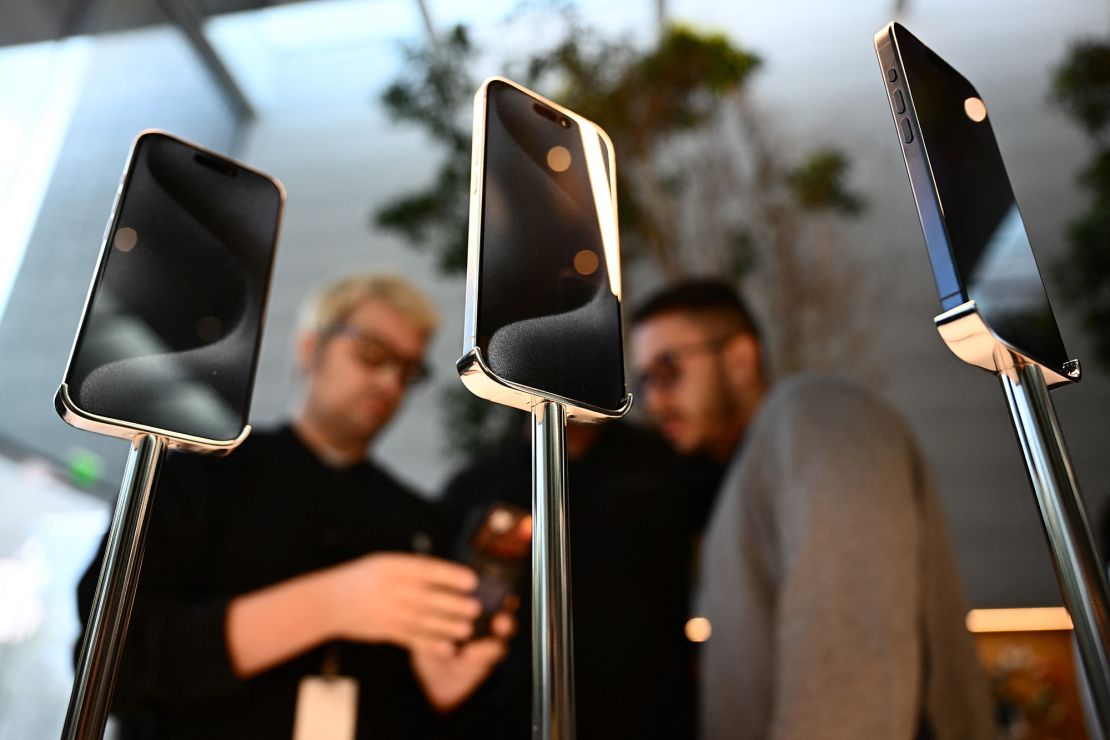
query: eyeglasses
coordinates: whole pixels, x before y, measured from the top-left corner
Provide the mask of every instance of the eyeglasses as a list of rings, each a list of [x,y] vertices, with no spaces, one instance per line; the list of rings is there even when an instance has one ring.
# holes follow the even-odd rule
[[[635,391],[640,398],[653,386],[658,390],[669,390],[682,379],[683,369],[680,359],[685,356],[706,352],[717,352],[736,334],[731,334],[706,341],[669,349],[658,354],[648,366],[639,371]]]
[[[422,358],[408,358],[373,334],[353,325],[340,324],[331,327],[323,332],[325,337],[345,336],[353,340],[356,360],[366,368],[372,370],[393,370],[397,372],[404,386],[411,387],[427,381],[432,373]]]

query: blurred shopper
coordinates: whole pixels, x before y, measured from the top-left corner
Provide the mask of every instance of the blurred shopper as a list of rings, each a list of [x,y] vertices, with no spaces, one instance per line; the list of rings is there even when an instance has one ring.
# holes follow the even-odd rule
[[[227,459],[172,455],[166,462],[155,501],[138,594],[119,673],[114,705],[123,738],[291,738],[297,721],[297,738],[335,737],[322,726],[357,711],[357,738],[469,737],[466,711],[457,711],[503,656],[512,621],[505,613],[494,619],[493,636],[470,641],[479,604],[472,594],[477,578],[471,569],[427,555],[442,543],[442,524],[432,508],[366,457],[370,443],[398,409],[407,389],[425,374],[424,353],[438,320],[431,302],[408,283],[386,275],[347,278],[325,290],[307,312],[297,356],[305,378],[303,405],[287,427],[253,434]],[[92,563],[79,589],[80,612],[87,620],[100,561]]]
[[[570,424],[567,435],[575,701],[578,740],[622,738],[678,740],[695,737],[694,647],[683,634],[689,612],[692,537],[703,525],[710,498],[719,480],[719,465],[681,461],[659,437],[622,420],[597,426]],[[450,483],[441,501],[453,521],[460,524],[496,501],[531,510],[531,454],[526,434],[518,441],[459,473]],[[531,737],[531,633],[525,629],[512,642],[507,660],[497,668],[483,692],[482,705],[484,717],[480,737],[490,740],[526,740]],[[519,615],[530,615],[531,580],[526,576],[519,590],[522,602]]]
[[[640,401],[672,444],[682,452],[704,451],[729,465],[703,544],[702,601],[713,632],[703,652],[701,713],[704,736],[716,740],[913,739],[961,740],[994,737],[987,690],[964,625],[966,608],[940,505],[919,452],[905,424],[877,399],[844,382],[800,375],[768,387],[758,331],[741,299],[727,284],[701,281],[678,285],[653,297],[636,313],[632,336],[633,362],[641,384]]]

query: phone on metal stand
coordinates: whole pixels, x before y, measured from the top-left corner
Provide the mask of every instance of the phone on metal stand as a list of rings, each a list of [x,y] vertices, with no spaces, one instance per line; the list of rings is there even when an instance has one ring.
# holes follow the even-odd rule
[[[874,42],[914,196],[943,312],[937,319],[938,328],[953,351],[967,361],[993,371],[1000,360],[991,342],[969,340],[968,323],[956,323],[977,312],[974,321],[1004,347],[1028,358],[1041,368],[1047,386],[1079,381],[1079,362],[1068,358],[991,125],[985,102],[970,82],[899,23],[890,23],[876,34]]]
[[[74,681],[62,733],[63,740],[87,740],[103,736],[138,581],[159,468],[167,448],[226,455],[249,435],[248,416],[284,196],[279,181],[216,153],[163,132],[146,130],[136,138],[119,188],[67,366],[55,398],[55,409],[66,422],[85,430],[131,440],[131,448],[105,544],[101,571],[78,657]]]
[[[623,415],[630,404],[623,364],[620,282],[613,145],[604,131],[587,119],[503,78],[490,78],[475,95],[471,210],[463,357],[456,363],[464,385],[481,398],[527,410],[544,400],[562,404],[569,420],[598,421]]]
[[[1040,514],[1062,595],[1072,619],[1084,680],[1090,690],[1093,731],[1110,738],[1110,589],[1089,528],[1087,512],[1048,389],[1081,380],[1080,361],[1068,358],[991,125],[986,104],[972,83],[897,22],[888,24],[875,35],[874,42],[922,227],[943,313],[933,319],[944,342],[960,358],[999,377]]]
[[[196,452],[227,453],[249,435],[248,414],[285,192],[280,183],[268,175],[163,132],[147,131],[137,136],[121,184],[69,360],[54,403],[58,412],[71,426],[126,439],[145,432],[164,438],[169,446]]]

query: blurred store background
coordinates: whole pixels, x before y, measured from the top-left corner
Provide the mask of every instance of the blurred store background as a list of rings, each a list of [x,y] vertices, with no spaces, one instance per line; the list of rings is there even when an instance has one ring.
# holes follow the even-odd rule
[[[1069,352],[1084,361],[1084,382],[1053,394],[1090,511],[1098,521],[1110,499],[1110,289],[1110,166],[1100,157],[1110,104],[1110,5],[1092,0],[1050,4],[1033,0],[861,0],[850,3],[677,0],[455,3],[433,0],[41,0],[0,2],[0,539],[0,739],[57,736],[68,696],[76,625],[72,589],[105,525],[125,461],[127,444],[68,428],[52,408],[125,158],[139,130],[162,128],[272,173],[285,183],[288,199],[252,413],[256,427],[280,420],[297,394],[290,356],[298,304],[315,285],[353,268],[385,269],[414,277],[434,294],[445,320],[432,351],[436,382],[417,391],[375,452],[389,467],[429,495],[499,423],[460,398],[453,366],[461,345],[463,286],[458,247],[464,240],[470,93],[490,73],[512,76],[600,121],[616,139],[630,304],[672,274],[730,274],[752,290],[775,349],[772,362],[779,373],[809,366],[854,377],[877,389],[907,415],[934,466],[974,607],[1054,606],[1061,600],[998,381],[961,363],[944,348],[931,323],[938,303],[872,46],[872,35],[895,17],[975,82],[987,105]],[[1059,717],[1065,691],[1054,666],[1069,655],[990,646],[1002,684],[1023,666],[1033,677],[1013,691],[1026,722],[1057,723],[1054,737],[1082,735]]]

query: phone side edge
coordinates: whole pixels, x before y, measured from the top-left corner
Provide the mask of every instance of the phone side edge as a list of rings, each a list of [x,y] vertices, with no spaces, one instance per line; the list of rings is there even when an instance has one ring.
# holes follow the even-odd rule
[[[64,387],[68,381],[79,342],[83,335],[88,321],[94,291],[102,276],[107,263],[108,239],[119,217],[123,197],[124,185],[128,180],[136,161],[136,156],[142,139],[150,133],[165,133],[150,128],[139,133],[133,141],[120,178],[102,237],[95,268],[87,290],[85,299],[73,338],[67,360],[63,372],[61,384]]]
[[[615,146],[609,134],[599,125],[591,121],[591,125],[594,127],[608,152],[613,216],[616,231],[618,260],[618,283],[621,292],[617,295],[618,301],[618,328],[621,344],[621,353],[623,380],[624,398],[626,405],[622,413],[627,413],[632,403],[632,397],[628,390],[629,380],[630,375],[627,354],[625,350],[625,334],[626,326],[624,317],[623,278],[623,255],[620,249],[620,224],[617,189],[618,170]]]
[[[896,21],[890,21],[881,28],[873,37],[873,44],[877,54],[882,45],[892,42],[893,31],[896,24]],[[880,56],[880,64],[882,60]]]
[[[891,21],[875,38],[875,50],[884,82],[884,91],[906,170],[941,309],[945,311],[963,303],[968,299],[964,282],[961,278],[945,220],[927,146],[914,103],[912,85],[905,71],[896,33],[901,26]],[[890,81],[886,75],[887,68],[894,68],[898,74],[898,81],[904,91],[906,112],[900,114],[894,109],[892,98],[895,83]],[[908,120],[913,140],[907,144],[899,125],[899,115]]]
[[[486,126],[486,113],[489,85],[500,78],[491,76],[481,84],[475,93],[472,106],[472,135],[467,258],[464,316],[463,347],[461,352],[464,356],[477,347],[477,318],[479,295],[478,275],[480,270],[484,191],[484,169]]]
[[[625,402],[630,402],[628,387],[629,370],[625,351],[623,281],[622,268],[623,262],[620,250],[620,241],[619,218],[616,190],[617,168],[615,147],[610,136],[600,125],[574,112],[569,112],[582,131],[591,130],[601,143],[608,158],[608,180],[612,222],[611,226],[612,254],[606,253],[606,269],[609,276],[611,290],[617,302],[618,340],[621,344],[620,348],[622,381]],[[604,235],[606,231],[604,220],[599,217],[599,229],[605,243]]]
[[[248,170],[263,178],[273,186],[277,195],[277,212],[266,272],[266,279],[259,307],[259,324],[247,382],[246,403],[244,425],[245,432],[238,439],[236,446],[249,434],[250,426],[249,419],[261,356],[261,351],[268,320],[268,312],[273,289],[273,275],[276,265],[277,253],[284,221],[284,212],[287,195],[284,186],[279,179],[264,172],[243,166]]]

